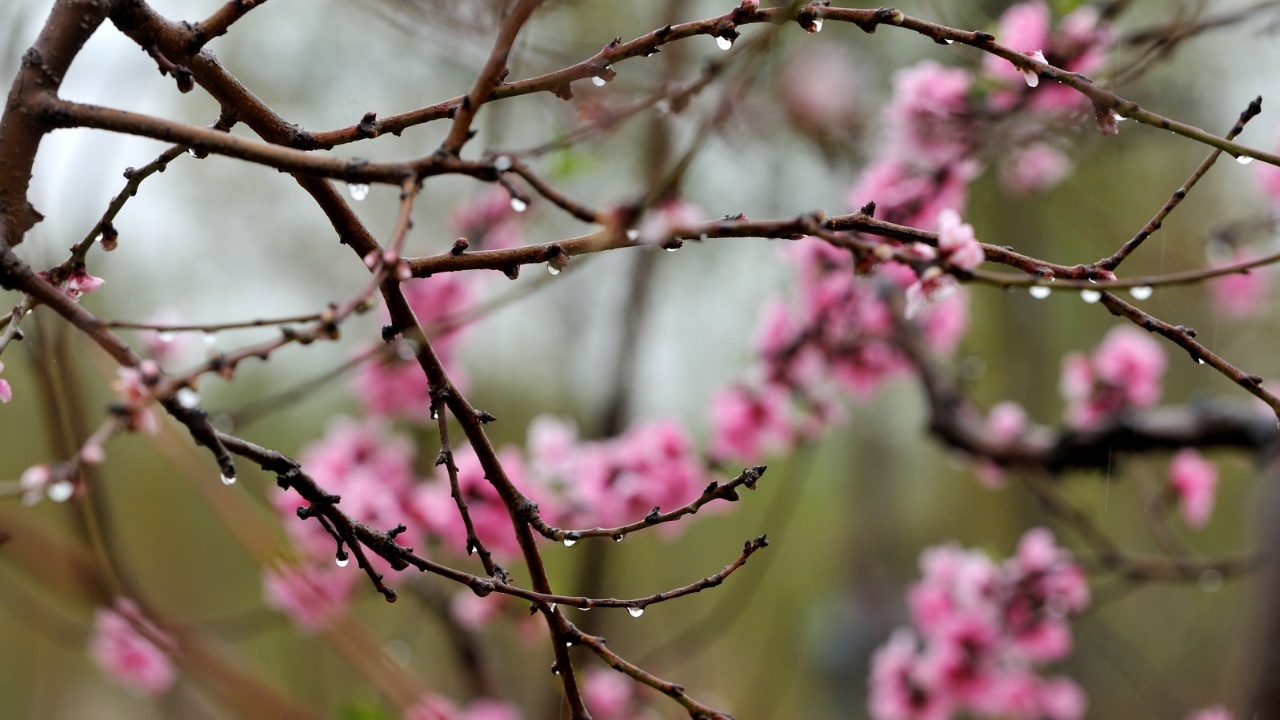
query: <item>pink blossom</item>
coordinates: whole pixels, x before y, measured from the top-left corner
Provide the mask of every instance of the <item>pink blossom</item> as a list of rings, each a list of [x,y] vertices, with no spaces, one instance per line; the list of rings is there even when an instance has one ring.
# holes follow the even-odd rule
[[[315,632],[323,629],[347,612],[355,585],[362,576],[357,573],[344,571],[335,566],[323,568],[285,564],[263,571],[263,596],[266,605],[282,612],[300,629],[307,632]]]
[[[1188,526],[1195,528],[1203,528],[1207,523],[1213,509],[1218,481],[1218,471],[1214,464],[1206,460],[1193,448],[1185,448],[1175,453],[1169,467],[1169,478],[1170,484],[1180,504],[1182,515]]]
[[[920,313],[919,320],[925,340],[931,350],[941,355],[952,355],[967,331],[969,322],[969,295],[962,289],[947,294]]]
[[[886,645],[877,650],[872,658],[872,668],[869,680],[868,711],[874,720],[945,720],[951,717],[954,704],[951,699],[923,684],[917,673],[918,660],[916,639],[909,629],[897,629]]]
[[[779,84],[783,108],[794,124],[820,136],[841,136],[847,128],[859,126],[860,100],[861,95],[851,59],[847,53],[835,45],[807,46],[789,59],[782,73]]]
[[[408,302],[419,322],[431,337],[432,346],[456,384],[464,384],[458,370],[454,367],[455,357],[463,335],[464,326],[457,324],[461,315],[472,303],[474,294],[471,283],[460,273],[449,273],[442,275],[401,283]],[[424,373],[414,357],[394,357],[382,362],[365,363],[360,369],[354,381],[354,391],[367,413],[377,416],[400,417],[420,421],[430,420],[430,390]]]
[[[1069,423],[1080,428],[1092,428],[1116,412],[1152,407],[1160,398],[1162,377],[1167,363],[1163,348],[1147,334],[1128,326],[1118,326],[1109,332],[1091,356],[1087,359],[1077,353],[1064,357],[1060,389],[1067,404],[1066,415]]]
[[[1257,315],[1265,310],[1271,284],[1267,268],[1258,267],[1245,271],[1222,276],[1210,280],[1208,284],[1214,305],[1221,314],[1231,318],[1243,318]],[[1257,255],[1247,250],[1235,252],[1230,262],[1242,262],[1255,259]]]
[[[84,267],[81,265],[74,268],[56,288],[76,301],[83,295],[96,290],[106,283],[103,279],[90,275]],[[47,282],[51,281],[50,273],[46,271],[39,271],[38,275]]]
[[[425,695],[404,713],[403,720],[520,720],[522,714],[510,704],[486,698],[477,699],[464,711],[460,711],[454,702],[441,696]]]
[[[616,720],[626,717],[635,696],[635,682],[621,673],[610,670],[593,670],[588,673],[583,682],[583,699],[594,717],[598,717],[602,720]]]
[[[1026,147],[1014,150],[1003,161],[1000,168],[999,177],[1002,187],[1010,194],[1019,196],[1035,194],[1047,191],[1061,182],[1072,170],[1070,159],[1062,152],[1047,143],[1036,143]]]
[[[1216,705],[1195,711],[1187,716],[1187,720],[1233,720],[1233,714],[1222,705]]]
[[[27,468],[19,478],[19,487],[23,491],[22,498],[23,504],[29,506],[34,505],[39,502],[46,492],[49,485],[54,476],[52,469],[48,464],[40,463]]]
[[[1012,401],[1002,401],[993,406],[988,414],[986,422],[986,431],[989,436],[998,441],[1008,441],[1019,437],[1025,430],[1027,423],[1027,414],[1019,403]]]
[[[520,551],[509,510],[488,478],[475,452],[454,449],[454,458],[457,468],[457,480],[476,534],[487,549],[499,555],[516,556]],[[466,529],[451,490],[450,480],[444,466],[439,466],[434,478],[415,487],[410,495],[409,504],[413,515],[428,532],[442,538],[448,549],[458,552],[467,552]],[[499,452],[499,460],[509,480],[518,488],[526,487],[524,466],[519,451],[514,448],[505,448]]]
[[[975,269],[985,261],[985,255],[981,245],[977,240],[972,225],[962,222],[958,213],[954,210],[949,208],[940,212],[938,219],[939,235],[938,248],[940,252],[953,267],[967,271]]]
[[[974,78],[967,70],[942,66],[934,61],[925,61],[912,67],[898,71],[893,78],[894,97],[883,113],[890,124],[890,143],[893,155],[932,169],[954,164],[967,155],[970,143],[968,124],[963,121],[969,110],[968,97]]]
[[[144,617],[134,601],[117,597],[113,609],[97,608],[94,614],[94,629],[88,643],[88,652],[95,663],[116,682],[141,695],[154,696],[164,693],[173,684],[176,674],[169,656],[176,650],[173,640]]]
[[[10,385],[6,380],[0,379],[0,403],[9,403],[12,399],[12,390]],[[0,362],[0,372],[2,372],[4,368],[3,362]]]
[[[864,169],[857,184],[845,197],[850,209],[857,210],[870,201],[877,203],[876,218],[926,229],[936,227],[939,215],[943,209],[960,209],[966,204],[969,183],[979,174],[980,168],[975,161],[959,161],[938,169],[918,170],[902,160],[890,157],[874,161]]]
[[[733,458],[749,463],[758,461],[767,452],[776,452],[786,447],[793,440],[793,433],[787,415],[789,401],[787,389],[771,384],[757,390],[737,385],[722,390],[711,400],[710,411],[712,430],[711,453],[717,458]]]
[[[416,481],[413,469],[414,446],[407,438],[392,434],[386,424],[376,419],[359,423],[346,418],[336,418],[330,424],[324,437],[304,448],[299,455],[303,467],[326,492],[341,496],[342,509],[355,519],[385,530],[411,520],[407,505],[407,494]],[[306,557],[331,561],[337,551],[332,537],[315,521],[297,521],[296,510],[309,504],[294,491],[282,490],[271,493],[271,499],[278,512],[286,519],[285,528]],[[386,562],[373,555],[370,561],[382,568]]]
[[[495,618],[499,617],[504,606],[503,596],[496,593],[485,597],[481,597],[468,590],[464,590],[455,594],[452,598],[449,605],[449,615],[458,626],[468,630],[476,631],[487,627]]]
[[[1051,720],[1078,720],[1084,716],[1088,706],[1087,696],[1077,683],[1065,677],[1056,677],[1044,681],[1039,688],[1039,697],[1042,714]]]
[[[149,330],[141,334],[143,352],[162,366],[171,366],[185,359],[192,347],[192,337],[190,333],[178,333]],[[179,325],[182,317],[172,307],[164,307],[149,316],[147,323],[162,326]]]
[[[670,198],[660,203],[648,212],[639,226],[636,242],[643,244],[663,244],[670,240],[674,231],[695,225],[703,219],[701,210],[694,204],[675,198]]]
[[[146,360],[137,367],[120,367],[117,372],[117,379],[113,381],[112,386],[125,409],[128,429],[135,431],[141,430],[154,435],[159,429],[158,419],[152,407],[153,397],[153,386],[159,375],[159,370],[154,361]]]

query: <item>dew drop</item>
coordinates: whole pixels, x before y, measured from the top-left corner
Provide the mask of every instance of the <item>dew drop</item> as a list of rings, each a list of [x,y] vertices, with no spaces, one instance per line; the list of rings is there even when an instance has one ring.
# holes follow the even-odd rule
[[[669,102],[665,100],[661,100],[654,104],[654,110],[659,114],[668,114],[671,110],[671,106]]]
[[[616,542],[620,542],[623,540],[624,536],[621,534],[617,534],[613,536],[613,540]]]
[[[546,268],[547,266],[548,273],[553,276],[560,274],[561,270],[551,263],[547,263]]]
[[[600,76],[594,76],[592,79],[593,84],[598,87],[602,87],[607,83],[606,79]]]
[[[679,246],[670,246],[672,247],[668,247],[664,248],[667,252],[675,252],[680,249]]]
[[[634,229],[628,229],[625,234],[628,240],[634,242],[639,238],[639,234],[638,230]]]
[[[1129,293],[1134,299],[1141,300],[1147,300],[1153,295],[1153,288],[1150,286],[1137,286],[1130,289]]]
[[[177,338],[177,333],[173,331],[162,331],[157,334],[157,338],[162,342],[168,343],[173,341]]]
[[[724,51],[730,50],[733,46],[733,40],[723,36],[718,36],[715,38],[718,48]]]
[[[1091,304],[1098,302],[1101,298],[1101,292],[1094,290],[1082,290],[1080,296],[1086,303]]]
[[[628,612],[632,618],[636,618],[641,617],[644,612],[644,608],[637,606],[628,606]]]
[[[549,606],[549,611],[553,613],[556,611],[557,607],[557,603],[551,603]]]
[[[1195,358],[1198,365],[1204,365],[1206,361],[1202,358],[1197,357],[1199,358]]]
[[[175,398],[179,405],[185,408],[193,408],[200,402],[200,396],[198,392],[189,387],[182,387],[175,394]]]
[[[570,547],[574,546],[577,542],[577,540],[570,538],[566,537],[563,541],[564,547]]]
[[[499,172],[505,172],[511,169],[513,165],[511,157],[507,155],[501,155],[494,159],[494,169]]]
[[[949,38],[944,38],[943,40],[943,44],[948,45],[952,45],[955,41]]]
[[[359,202],[365,200],[369,194],[370,190],[370,186],[368,184],[360,183],[348,184],[348,190],[353,200]]]
[[[1044,299],[1050,296],[1051,292],[1051,289],[1045,286],[1039,285],[1034,285],[1029,288],[1029,294],[1036,299]]]
[[[1247,165],[1251,163],[1255,158],[1249,156],[1243,155],[1239,155],[1235,157],[1236,162],[1242,165]]]
[[[72,482],[68,480],[62,480],[49,485],[46,489],[46,494],[49,499],[56,503],[61,503],[70,499],[74,491],[74,486]]]
[[[518,213],[522,213],[526,211],[528,207],[528,203],[520,198],[512,196],[510,203],[512,210]]]
[[[1203,591],[1209,593],[1216,592],[1222,588],[1224,583],[1224,578],[1221,572],[1213,568],[1209,568],[1200,573],[1197,579],[1200,586]]]
[[[340,568],[348,566],[350,558],[346,556],[340,557],[335,557],[335,564]]]
[[[187,152],[191,157],[195,158],[200,159],[200,154],[194,147],[190,147]]]
[[[206,332],[202,334],[202,339],[205,345],[209,347],[214,346],[217,342],[217,334],[213,332]]]
[[[224,474],[219,476],[222,484],[228,486],[236,484],[236,478],[232,476],[228,476]]]
[[[821,32],[823,25],[823,18],[817,16],[813,21],[811,25],[812,29],[811,32],[815,34]],[[947,44],[950,44],[949,40]]]

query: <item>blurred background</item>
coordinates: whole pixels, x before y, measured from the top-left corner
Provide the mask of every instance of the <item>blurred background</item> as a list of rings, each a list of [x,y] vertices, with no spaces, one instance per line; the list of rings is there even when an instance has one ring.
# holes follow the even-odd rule
[[[545,550],[554,583],[571,594],[590,584],[615,598],[646,595],[712,574],[735,557],[743,539],[767,532],[772,545],[722,587],[649,609],[641,619],[602,611],[593,626],[620,653],[740,718],[864,718],[869,655],[908,617],[903,599],[922,549],[952,540],[1005,558],[1026,529],[1047,523],[1067,546],[1079,546],[1018,483],[992,492],[926,434],[920,388],[904,380],[849,408],[848,420],[791,456],[771,459],[766,480],[728,512],[699,514],[674,538],[646,532],[622,542]],[[63,504],[0,500],[0,530],[42,541],[0,547],[0,718],[236,718],[191,676],[159,700],[135,697],[106,680],[83,651],[96,599],[79,562],[97,562],[63,547],[94,521],[109,529],[117,561],[170,622],[209,639],[208,652],[323,718],[399,718],[393,679],[404,675],[462,703],[469,697],[440,607],[455,590],[437,579],[393,606],[362,585],[350,619],[335,630],[308,636],[262,605],[261,565],[285,540],[266,498],[274,479],[250,470],[231,491],[216,483],[217,469],[179,427],[156,437],[127,435],[110,443],[91,513]],[[706,442],[708,399],[751,366],[757,313],[789,283],[778,240],[692,242],[676,253],[616,252],[578,258],[554,279],[529,267],[514,283],[495,272],[478,286],[483,299],[522,295],[487,312],[467,334],[460,359],[474,403],[502,419],[489,428],[497,444],[523,444],[528,420],[546,413],[574,419],[587,438],[605,433],[619,384],[627,388],[623,422],[676,417]],[[974,68],[979,54],[906,33],[829,24],[818,36],[784,27],[745,82],[712,83],[683,113],[653,112],[534,163],[572,197],[603,208],[640,195],[659,162],[701,142],[681,188],[709,219],[744,212],[754,219],[847,211],[845,195],[877,144],[894,71],[924,59]],[[82,302],[104,317],[141,321],[164,310],[185,322],[203,323],[309,313],[356,292],[368,275],[289,176],[236,161],[182,157],[147,182],[118,218],[120,249],[91,255],[90,270],[108,283]],[[496,2],[272,0],[209,45],[227,68],[281,115],[312,131],[347,127],[369,110],[387,116],[464,93],[488,53]],[[1094,580],[1095,607],[1075,624],[1076,652],[1058,668],[1088,691],[1091,718],[1178,717],[1214,701],[1244,708],[1258,589],[1255,581],[1129,584],[1101,575]],[[1140,229],[1206,154],[1206,148],[1131,122],[1103,138],[1090,121],[1060,128],[1077,169],[1062,185],[1040,196],[1013,197],[990,171],[974,184],[965,217],[983,240],[1066,265],[1097,260]],[[970,288],[972,326],[955,359],[967,386],[983,406],[1013,398],[1044,424],[1061,419],[1057,371],[1064,352],[1090,350],[1117,320],[1068,292],[1043,299],[977,286]],[[101,352],[39,312],[3,358],[15,399],[0,409],[0,480],[64,455],[62,438],[101,421],[114,371]],[[1119,91],[1148,109],[1221,134],[1259,93],[1265,108],[1240,139],[1253,147],[1274,148],[1277,124],[1267,104],[1276,83],[1278,13],[1264,2],[1249,19],[1207,32]],[[129,166],[142,166],[165,149],[161,143],[87,130],[62,130],[45,139],[30,196],[46,217],[18,250],[33,266],[50,266],[94,227]],[[585,117],[695,76],[701,62],[723,53],[701,36],[617,66],[618,77],[602,89],[578,82],[571,103],[543,94],[485,106],[468,152],[532,147],[562,135]],[[528,77],[589,57],[610,40],[725,12],[729,2],[548,2],[517,45],[511,78]],[[1221,161],[1126,269],[1125,276],[1202,268],[1215,233],[1270,216],[1251,167]],[[64,97],[209,125],[219,110],[200,90],[182,96],[130,40],[105,25],[91,40],[64,83]],[[205,377],[202,406],[225,416],[326,373],[377,341],[380,321],[374,314],[354,319],[336,342],[287,348],[266,363],[244,364],[232,384]],[[1274,304],[1243,320],[1215,314],[1203,286],[1160,289],[1143,307],[1169,322],[1195,327],[1210,348],[1253,373],[1279,376]],[[500,694],[534,718],[555,717],[557,690],[545,637],[523,627],[524,608],[512,602],[508,619],[477,632],[476,645],[500,681]],[[1116,457],[1110,472],[1065,475],[1063,490],[1129,550],[1153,551],[1133,477],[1163,478],[1168,457]],[[347,373],[289,401],[260,406],[234,428],[241,436],[296,457],[335,417],[358,412]],[[1220,452],[1223,481],[1213,522],[1185,540],[1207,556],[1253,547],[1264,486],[1252,455]],[[432,178],[418,203],[406,256],[442,252],[457,236],[453,213],[489,189],[467,178]],[[1115,69],[1134,55],[1125,38],[1161,22],[1252,7],[1254,3],[1136,0],[1121,18]],[[47,0],[7,0],[0,8],[0,77],[11,78],[49,9]],[[1250,400],[1221,376],[1170,351],[1166,403],[1220,396]],[[903,12],[961,27],[991,28],[1009,2],[905,0]],[[433,151],[448,125],[434,123],[334,151],[340,156],[391,159]],[[522,230],[526,242],[545,242],[591,231],[544,203],[535,203]],[[390,236],[398,192],[376,186],[356,210],[381,241]],[[194,340],[186,364],[275,335],[246,329]],[[787,114],[799,90],[826,99],[840,121],[813,128]],[[150,3],[169,18],[196,21],[222,4],[211,0],[157,0]],[[739,91],[710,132],[701,121],[725,107],[727,87]],[[1264,252],[1275,243],[1265,230],[1242,241]],[[634,374],[619,379],[620,353],[634,354]],[[679,718],[678,706],[658,698],[653,713]],[[647,300],[636,307],[635,278],[648,284]],[[424,436],[420,460],[427,467],[436,452]]]

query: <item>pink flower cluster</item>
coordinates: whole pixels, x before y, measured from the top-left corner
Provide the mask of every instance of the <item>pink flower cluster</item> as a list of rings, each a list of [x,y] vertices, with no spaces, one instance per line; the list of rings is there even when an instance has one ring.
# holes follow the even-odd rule
[[[1115,41],[1116,33],[1112,27],[1102,22],[1096,7],[1085,5],[1062,18],[1055,33],[1051,33],[1051,12],[1044,0],[1035,0],[1011,6],[1001,17],[996,34],[997,41],[1028,56],[1070,72],[1089,76],[1104,68],[1106,47]],[[1024,78],[1024,72],[1007,61],[992,55],[984,57],[984,70],[987,77],[1004,83],[1005,89],[992,94],[990,104],[993,109],[1005,110],[1019,102],[1025,84],[1037,89],[1030,93],[1028,109],[1035,111],[1078,111],[1087,105],[1088,100],[1068,87],[1056,84],[1039,88]]]
[[[584,701],[594,717],[600,720],[642,720],[653,716],[644,710],[637,695],[638,684],[619,672],[611,670],[595,670],[587,673],[583,682],[582,692]]]
[[[1215,308],[1224,316],[1231,318],[1244,318],[1258,315],[1266,310],[1271,282],[1270,278],[1271,267],[1258,267],[1246,271],[1222,276],[1212,279],[1208,285]],[[1248,250],[1240,250],[1233,253],[1228,262],[1232,263],[1252,260],[1256,258],[1256,254]]]
[[[999,566],[982,553],[950,545],[926,549],[921,558],[923,577],[908,593],[914,629],[900,628],[873,656],[868,710],[875,720],[945,720],[962,711],[976,717],[1000,717],[1027,720],[1075,720],[1084,716],[1087,701],[1081,688],[1066,677],[1043,678],[1036,672],[1039,666],[1065,658],[1073,648],[1068,620],[1088,607],[1090,597],[1084,573],[1056,543],[1049,530],[1036,527],[1022,537],[1016,555]]]
[[[95,610],[93,632],[88,642],[88,652],[93,661],[113,680],[140,695],[155,696],[167,691],[177,676],[170,657],[177,650],[174,641],[145,617],[135,602],[125,598],[116,598],[114,609],[100,608]]]
[[[1146,333],[1129,326],[1118,326],[1109,332],[1090,357],[1076,352],[1063,358],[1060,391],[1067,403],[1066,420],[1072,426],[1083,429],[1092,428],[1116,414],[1128,410],[1152,407],[1159,400],[1162,392],[1161,383],[1167,362],[1162,346]]]
[[[5,379],[0,379],[0,403],[9,403],[12,399],[12,390],[10,385]],[[3,362],[0,362],[0,372],[2,372],[4,368]]]
[[[486,698],[477,699],[464,709],[460,709],[454,702],[441,696],[429,695],[423,697],[414,705],[404,713],[403,720],[521,720],[522,715],[518,709],[508,703]]]
[[[432,347],[445,365],[455,383],[461,385],[463,380],[455,366],[455,357],[463,335],[463,327],[457,324],[460,314],[472,304],[474,293],[469,275],[449,273],[443,275],[406,282],[401,285],[410,306],[426,331],[432,334]],[[430,420],[431,407],[430,390],[423,370],[410,352],[403,357],[395,357],[382,362],[363,364],[354,380],[354,390],[366,413],[373,416],[384,416],[426,422]]]
[[[1201,528],[1207,524],[1213,509],[1218,481],[1218,472],[1215,465],[1202,457],[1197,451],[1191,448],[1185,448],[1174,454],[1168,470],[1169,482],[1174,495],[1177,499],[1184,519],[1187,525],[1194,528]]]

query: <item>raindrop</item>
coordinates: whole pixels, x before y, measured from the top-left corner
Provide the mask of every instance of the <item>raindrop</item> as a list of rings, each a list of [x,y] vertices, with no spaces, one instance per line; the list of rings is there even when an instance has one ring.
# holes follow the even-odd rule
[[[1204,365],[1206,361],[1202,358],[1196,357],[1196,361],[1198,365]]]
[[[593,84],[599,87],[602,87],[606,84],[607,80],[600,76],[594,76],[592,79]]]
[[[623,540],[624,536],[621,534],[615,534],[612,539],[616,542],[620,542]]]
[[[169,330],[171,331],[162,331],[157,334],[157,338],[162,342],[168,343],[174,341],[177,336],[176,332]]]
[[[348,566],[350,560],[348,556],[340,556],[335,558],[335,564],[340,568]]]
[[[179,405],[185,408],[193,408],[199,403],[200,399],[199,393],[190,387],[182,387],[175,394],[175,398]]]
[[[571,547],[575,545],[578,540],[566,537],[563,541],[564,547]]]
[[[549,274],[553,276],[560,274],[561,270],[551,263],[547,263],[547,269]]]
[[[733,46],[733,40],[723,36],[716,36],[716,41],[717,45],[720,49],[725,51],[730,50]]]
[[[189,148],[187,152],[191,157],[199,159],[200,156],[193,146],[192,148]]]
[[[641,617],[644,612],[644,608],[637,606],[628,606],[628,612],[632,618],[636,618]]]
[[[205,345],[211,347],[216,344],[217,340],[217,334],[213,332],[206,332],[202,334],[202,339]]]
[[[370,186],[368,184],[360,183],[348,184],[348,190],[353,200],[359,202],[365,200],[369,194],[370,190]]]
[[[228,476],[223,473],[220,477],[221,483],[227,486],[234,485],[237,479],[233,476]]]
[[[675,252],[680,249],[679,246],[670,246],[672,247],[668,247],[664,248],[667,252]]]
[[[943,44],[948,45],[952,45],[955,41],[949,38],[944,38],[943,40]]]
[[[505,172],[511,169],[513,164],[510,156],[506,155],[501,155],[494,159],[494,169],[499,172]]]
[[[639,234],[638,230],[634,229],[628,229],[625,234],[628,240],[634,242],[639,238]]]
[[[512,196],[510,203],[512,210],[518,213],[522,213],[526,211],[528,207],[528,203],[520,198]]]
[[[813,20],[811,24],[811,28],[810,32],[815,34],[820,32],[823,27],[823,18],[818,17]],[[950,44],[949,40],[946,44]]]
[[[654,107],[655,111],[659,114],[668,114],[671,110],[671,106],[669,102],[665,100],[662,100],[655,103]]]
[[[72,495],[74,491],[74,484],[68,480],[62,480],[49,485],[46,489],[46,493],[49,499],[56,503],[61,503],[67,501]]]
[[[1029,294],[1036,299],[1044,299],[1050,296],[1052,290],[1046,286],[1036,285],[1029,288]]]
[[[553,613],[556,611],[557,607],[557,603],[551,603],[549,607],[549,611]]]
[[[1135,286],[1128,291],[1134,299],[1141,300],[1147,300],[1153,295],[1153,288],[1150,286]]]
[[[1247,165],[1251,163],[1255,158],[1249,156],[1243,155],[1239,155],[1235,157],[1236,162],[1242,165]]]
[[[1086,303],[1091,304],[1098,302],[1101,298],[1101,292],[1094,290],[1083,290],[1080,294],[1081,297]]]
[[[1224,578],[1221,572],[1212,568],[1210,568],[1203,571],[1198,577],[1198,582],[1202,590],[1209,593],[1216,592],[1222,588],[1224,583]]]

